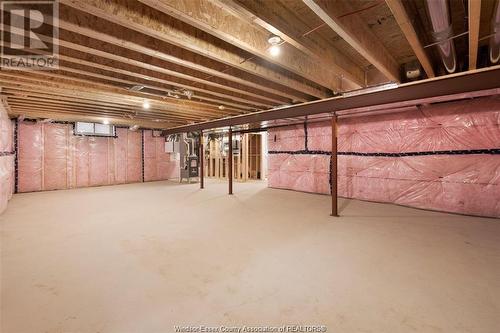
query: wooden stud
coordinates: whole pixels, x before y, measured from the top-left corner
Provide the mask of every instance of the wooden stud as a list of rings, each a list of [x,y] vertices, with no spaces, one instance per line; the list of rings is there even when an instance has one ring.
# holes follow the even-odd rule
[[[247,61],[247,58],[241,56],[236,53],[229,52],[218,44],[215,40],[211,42],[200,38],[181,29],[171,16],[156,11],[137,2],[124,2],[96,0],[59,0],[65,6],[60,6],[60,25],[64,29],[63,22],[80,16],[68,10],[68,6],[77,9],[106,20],[150,36],[184,49],[248,72],[266,79],[292,88],[320,98],[328,97],[328,93],[321,89],[313,87],[255,62]],[[159,2],[155,2],[153,7],[162,9]],[[78,20],[77,24],[83,24],[85,20]],[[183,8],[179,3],[177,8]],[[190,5],[188,0],[185,5]]]
[[[277,17],[275,7],[281,4],[271,1],[257,2],[259,1],[249,1],[239,2],[231,0],[211,0],[211,1],[235,14],[241,19],[257,25],[265,29],[270,33],[278,36],[288,43],[312,58],[324,68],[331,68],[336,76],[343,76],[352,83],[352,89],[358,89],[364,86],[364,73],[361,67],[355,63],[332,45],[326,45],[311,38],[313,36],[304,37],[303,32],[298,29],[294,23],[294,17],[290,16],[288,12],[283,10],[279,11],[279,17]]]
[[[468,18],[469,32],[468,36],[469,48],[469,70],[473,70],[476,69],[477,65],[478,46],[479,40],[480,17],[481,15],[481,0],[468,0]]]
[[[331,68],[324,68],[301,52],[291,48],[286,48],[286,52],[282,52],[279,57],[272,57],[268,51],[269,45],[267,41],[269,37],[268,33],[259,28],[254,25],[242,20],[231,11],[213,2],[202,0],[140,0],[141,2],[158,9],[165,13],[221,39],[270,62],[280,66],[317,84],[336,91],[335,81],[332,79],[335,75]],[[316,97],[326,97],[326,95]]]
[[[338,20],[339,13],[352,12],[352,9],[348,2],[337,1],[333,2],[326,0],[301,0],[333,30],[360,54],[382,72],[386,77],[395,82],[399,82],[399,68],[398,64],[362,19],[355,15],[348,16]]]
[[[401,0],[386,0],[386,2],[398,24],[400,28],[413,50],[416,56],[423,68],[429,78],[436,77],[433,69],[432,64],[423,47],[420,41],[413,25],[403,4]],[[473,2],[476,0],[472,0]]]

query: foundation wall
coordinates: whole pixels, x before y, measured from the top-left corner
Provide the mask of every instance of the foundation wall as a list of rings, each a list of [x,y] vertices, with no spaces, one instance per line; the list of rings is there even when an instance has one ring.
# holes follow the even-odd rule
[[[126,128],[116,128],[116,137],[105,137],[73,136],[73,124],[48,123],[25,121],[19,123],[18,136],[18,192],[26,192],[121,184],[140,182],[144,180],[162,180],[170,178],[173,172],[163,172],[175,168],[175,162],[170,162],[169,154],[160,155],[162,138],[151,138],[151,131],[131,131]],[[160,168],[161,173],[150,176],[151,162],[149,157],[151,144],[158,148],[159,162],[154,154],[154,168]],[[143,156],[143,138],[144,140],[144,159]]]
[[[154,130],[143,130],[144,142],[144,181],[155,181],[175,178],[179,178],[179,162],[170,160],[172,157],[170,153],[165,153],[165,142],[163,137],[153,136]]]
[[[7,113],[2,104],[0,104],[0,214],[6,209],[8,201],[11,199],[14,189],[14,165],[15,155],[13,142],[14,128],[13,122],[8,118]]]
[[[340,196],[373,201],[386,202],[427,209],[475,215],[500,217],[500,96],[489,97],[423,106],[412,111],[366,117],[338,119],[338,192]],[[331,122],[319,122],[305,125],[298,125],[270,130],[268,138],[269,155],[268,168],[268,181],[270,187],[326,194],[330,192]]]

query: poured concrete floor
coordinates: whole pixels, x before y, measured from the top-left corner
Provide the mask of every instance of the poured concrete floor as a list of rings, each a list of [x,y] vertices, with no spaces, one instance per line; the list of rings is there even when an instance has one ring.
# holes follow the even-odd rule
[[[174,326],[222,326],[326,325],[329,332],[453,332],[500,333],[500,220],[469,217],[430,212],[390,205],[344,200],[340,203],[343,217],[336,219],[329,216],[330,197],[264,188],[264,183],[235,184],[235,196],[226,195],[226,183],[210,182],[202,192],[196,184],[180,185],[173,181],[15,195],[6,212],[0,216],[1,244],[1,333],[64,332],[166,333],[175,331]]]

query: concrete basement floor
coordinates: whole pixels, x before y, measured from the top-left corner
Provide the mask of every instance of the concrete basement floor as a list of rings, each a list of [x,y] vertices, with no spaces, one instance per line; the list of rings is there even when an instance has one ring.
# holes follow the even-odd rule
[[[228,197],[226,183],[209,181],[205,190],[199,190],[197,184],[179,185],[174,182],[160,182],[15,195],[6,212],[0,216],[1,246],[1,333],[64,332],[163,333],[175,331],[174,325],[238,326],[243,325],[326,325],[329,332],[453,332],[500,333],[500,220],[468,217],[351,200],[341,200],[342,218],[329,217],[330,197],[266,188],[264,183],[235,184],[235,195]]]

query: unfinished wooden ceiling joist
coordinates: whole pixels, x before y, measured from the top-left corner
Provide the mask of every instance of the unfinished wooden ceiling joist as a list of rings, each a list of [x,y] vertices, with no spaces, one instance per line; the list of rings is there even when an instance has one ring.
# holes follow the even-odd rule
[[[303,123],[307,117],[319,115],[328,117],[334,114],[348,114],[352,112],[365,111],[385,109],[398,108],[409,106],[416,106],[429,103],[439,103],[445,101],[474,98],[475,97],[496,95],[500,94],[499,80],[500,66],[487,69],[423,80],[415,83],[408,83],[400,86],[367,93],[355,94],[351,96],[342,96],[270,110],[263,111],[195,124],[175,127],[164,131],[165,135],[194,131],[198,131],[243,125],[258,129],[266,127],[266,122],[278,120],[299,118]]]
[[[1,70],[0,75],[1,96],[10,106],[10,114],[65,120],[108,119],[115,123],[164,128],[203,122],[332,97],[337,94],[390,82],[416,81],[445,74],[424,0],[200,0],[59,0],[59,66],[58,70],[32,71]],[[492,30],[492,16],[497,0],[467,1],[449,0],[448,7],[459,72],[491,65],[484,56]],[[279,37],[280,55],[273,55],[269,52],[271,36]],[[146,100],[152,105],[147,111],[142,106]],[[51,41],[48,36],[37,34],[45,42]]]

